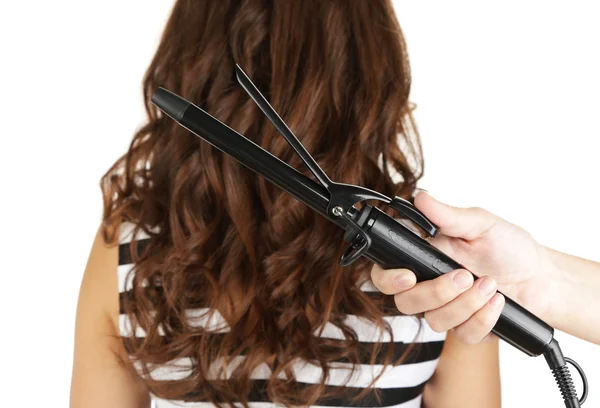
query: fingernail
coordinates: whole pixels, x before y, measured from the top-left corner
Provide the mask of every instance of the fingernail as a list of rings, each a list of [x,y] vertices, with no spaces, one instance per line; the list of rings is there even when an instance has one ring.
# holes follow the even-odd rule
[[[485,295],[488,295],[492,293],[496,288],[496,282],[492,279],[488,277],[482,277],[480,280],[479,284],[479,288],[481,292]]]
[[[411,287],[415,282],[414,278],[410,275],[397,275],[394,279],[394,283],[397,287],[401,289],[405,289]]]
[[[413,198],[415,197],[421,192],[429,193],[428,190],[421,188],[415,188],[417,189],[413,190],[412,196]]]
[[[465,271],[461,271],[457,273],[456,273],[453,279],[456,285],[459,289],[463,289],[469,287],[472,283],[472,279],[473,279],[470,273]]]
[[[502,294],[498,293],[496,293],[491,299],[489,302],[491,306],[495,309],[499,308],[503,303],[503,298]]]

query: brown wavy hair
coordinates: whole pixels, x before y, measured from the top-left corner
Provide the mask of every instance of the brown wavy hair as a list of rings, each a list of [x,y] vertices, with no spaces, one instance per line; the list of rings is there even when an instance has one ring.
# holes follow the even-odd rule
[[[371,263],[363,259],[344,269],[336,264],[343,248],[342,231],[287,194],[163,116],[149,100],[159,85],[178,93],[304,173],[310,174],[292,149],[265,118],[235,80],[234,64],[240,64],[328,175],[336,181],[361,185],[389,195],[410,198],[422,173],[421,147],[408,102],[411,80],[404,38],[389,0],[350,1],[180,0],[175,4],[142,85],[148,121],[135,133],[129,149],[100,180],[104,200],[103,231],[106,242],[112,241],[122,221],[131,222],[151,236],[142,251],[131,242],[134,270],[133,288],[123,303],[134,327],[142,327],[147,335],[142,338],[123,338],[131,360],[139,363],[150,391],[161,398],[178,399],[193,392],[196,399],[216,403],[246,402],[251,385],[250,375],[257,366],[266,362],[273,372],[265,390],[272,401],[287,405],[310,405],[326,395],[325,381],[330,361],[341,358],[359,364],[358,335],[343,322],[347,313],[364,317],[392,335],[379,302],[357,287],[368,278]],[[216,340],[213,333],[188,323],[184,312],[199,305],[219,311],[231,329]],[[191,375],[181,380],[157,381],[147,375],[153,367],[181,357],[192,357],[195,363]],[[325,370],[321,382],[300,393],[294,383],[291,367],[296,359],[311,361]],[[218,358],[230,366],[237,355],[247,356],[226,381],[211,379],[208,368]],[[336,324],[347,338],[337,342],[313,335],[326,321]]]

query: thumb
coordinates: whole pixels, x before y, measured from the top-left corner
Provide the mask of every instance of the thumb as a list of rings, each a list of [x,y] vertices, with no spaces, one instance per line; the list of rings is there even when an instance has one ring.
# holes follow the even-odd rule
[[[434,223],[438,226],[442,234],[452,237],[462,238],[468,240],[473,240],[480,237],[494,226],[498,219],[495,215],[481,208],[476,207],[470,208],[462,208],[450,206],[435,199],[425,192],[419,192],[414,199],[415,206],[429,218]]]

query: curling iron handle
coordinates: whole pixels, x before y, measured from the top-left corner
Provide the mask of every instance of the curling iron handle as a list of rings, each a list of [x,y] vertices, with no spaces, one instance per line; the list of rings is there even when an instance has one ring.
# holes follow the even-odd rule
[[[418,281],[433,279],[453,270],[466,268],[448,256],[414,233],[394,219],[375,207],[364,206],[358,219],[360,224],[367,229],[373,242],[366,256],[386,269],[405,268],[412,270],[416,274]],[[531,356],[536,356],[541,354],[552,340],[554,329],[543,321],[505,295],[505,304],[503,310],[492,332],[509,343]],[[365,212],[369,212],[367,217]]]

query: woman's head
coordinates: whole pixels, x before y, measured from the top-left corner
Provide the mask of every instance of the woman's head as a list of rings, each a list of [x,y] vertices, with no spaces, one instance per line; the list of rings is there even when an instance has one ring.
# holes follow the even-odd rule
[[[179,94],[309,176],[309,172],[292,149],[267,120],[235,80],[234,64],[239,63],[333,181],[362,185],[389,195],[410,196],[423,170],[420,147],[409,109],[410,74],[404,41],[389,0],[350,1],[177,0],[143,84],[148,121],[135,135],[129,150],[103,177],[105,235],[108,240],[120,221],[131,221],[143,228],[158,227],[144,250],[135,256],[135,280],[126,305],[133,321],[148,333],[144,341],[126,340],[132,358],[144,363],[161,364],[179,357],[192,357],[197,363],[191,377],[167,384],[147,379],[151,392],[170,399],[194,391],[200,400],[245,401],[251,371],[265,361],[275,373],[267,388],[272,400],[290,404],[312,403],[322,389],[298,395],[292,384],[277,379],[277,374],[288,373],[295,358],[310,360],[327,371],[327,361],[340,356],[358,362],[356,338],[342,320],[346,314],[357,314],[386,327],[378,303],[355,288],[367,277],[368,264],[364,259],[343,270],[336,265],[343,245],[342,231],[300,203],[165,117],[150,102],[150,97],[159,85]],[[186,323],[185,310],[200,307],[218,310],[231,329],[215,342],[212,334]],[[216,359],[245,355],[229,382],[208,381],[210,363]],[[334,344],[313,335],[328,320],[346,332],[347,341]],[[165,335],[159,337],[156,325],[160,325]]]

